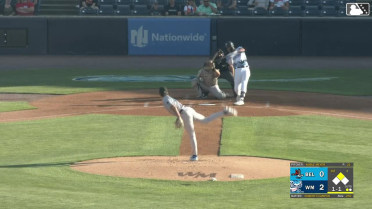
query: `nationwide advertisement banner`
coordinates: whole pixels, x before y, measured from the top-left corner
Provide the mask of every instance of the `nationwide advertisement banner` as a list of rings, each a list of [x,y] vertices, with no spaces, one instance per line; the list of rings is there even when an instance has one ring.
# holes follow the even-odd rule
[[[129,55],[210,55],[210,19],[206,18],[156,18],[152,19],[146,18],[128,18],[128,37]]]

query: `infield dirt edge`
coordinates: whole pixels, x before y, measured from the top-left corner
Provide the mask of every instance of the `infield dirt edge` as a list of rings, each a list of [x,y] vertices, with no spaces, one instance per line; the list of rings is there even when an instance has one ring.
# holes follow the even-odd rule
[[[293,161],[286,160],[256,157],[234,156],[225,156],[203,155],[199,157],[199,161],[189,161],[189,156],[151,156],[127,157],[105,158],[78,162],[70,166],[71,169],[82,172],[99,175],[118,177],[166,180],[189,181],[208,181],[214,178],[218,181],[228,181],[251,180],[284,177],[289,176],[290,164]],[[242,174],[245,178],[231,178],[231,174]]]

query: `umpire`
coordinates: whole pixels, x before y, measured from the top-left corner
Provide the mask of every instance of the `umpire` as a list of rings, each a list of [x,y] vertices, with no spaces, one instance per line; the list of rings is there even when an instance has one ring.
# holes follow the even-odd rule
[[[232,90],[234,93],[234,97],[236,97],[237,96],[234,89],[234,77],[232,73],[228,68],[228,65],[226,61],[226,56],[225,58],[224,53],[220,48],[214,55],[212,59],[214,61],[215,65],[216,68],[220,70],[220,74],[219,78],[222,78],[226,80],[230,83]]]

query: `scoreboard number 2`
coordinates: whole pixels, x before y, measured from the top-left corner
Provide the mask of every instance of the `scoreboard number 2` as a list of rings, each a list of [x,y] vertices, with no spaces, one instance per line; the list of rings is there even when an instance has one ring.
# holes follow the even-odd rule
[[[318,189],[323,191],[324,189],[324,184],[320,184],[320,189]]]

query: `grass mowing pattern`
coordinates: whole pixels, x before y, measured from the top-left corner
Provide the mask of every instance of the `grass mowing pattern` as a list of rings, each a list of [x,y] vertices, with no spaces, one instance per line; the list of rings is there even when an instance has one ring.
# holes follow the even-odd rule
[[[152,88],[156,88],[160,86],[166,86],[169,88],[191,88],[190,82],[144,82],[140,83],[132,82],[94,82],[72,81],[73,78],[82,76],[105,75],[141,75],[145,76],[160,75],[196,75],[198,69],[176,69],[172,70],[166,69],[158,69],[154,70],[148,69],[118,70],[108,70],[104,69],[100,70],[66,69],[62,70],[48,69],[41,69],[37,70],[28,70],[0,71],[0,92],[19,93],[37,93],[60,94],[67,94],[98,91],[113,90],[145,89]],[[298,91],[326,93],[345,95],[372,95],[372,82],[370,82],[372,75],[372,70],[358,70],[356,69],[348,70],[271,70],[252,69],[250,81],[248,88],[253,89],[276,90]],[[255,82],[252,80],[271,79],[317,78],[315,77],[337,77],[336,79],[321,81],[281,82]],[[231,88],[227,83],[220,83],[222,88]]]
[[[372,95],[372,82],[370,82],[372,78],[372,69],[368,70],[348,69],[339,69],[319,70],[315,69],[309,70],[257,70],[253,69],[251,79],[283,79],[306,78],[336,77],[335,79],[323,81],[299,82],[253,82],[249,84],[249,88],[267,90],[278,90],[295,91],[312,92],[345,95],[356,95],[365,96]]]
[[[341,200],[341,202],[329,200],[319,200],[311,202],[307,200],[288,201],[300,206],[307,207],[332,208],[336,202],[340,204],[358,205],[358,207],[366,207],[371,204],[370,197],[372,190],[365,182],[371,182],[370,177],[372,170],[371,162],[372,158],[372,122],[352,119],[326,117],[322,116],[290,116],[286,117],[249,117],[225,118],[223,122],[224,127],[222,137],[221,155],[242,155],[278,158],[310,162],[354,162],[354,180],[355,196],[354,200]],[[289,178],[285,186],[289,188]],[[290,191],[286,191],[288,195]]]
[[[27,102],[4,102],[0,101],[0,112],[7,112],[21,110],[25,110],[36,109],[36,108],[32,106]]]
[[[74,78],[83,76],[102,75],[139,75],[145,76],[158,75],[194,75],[197,71],[193,69],[165,70],[146,70],[142,69],[124,70],[108,70],[104,69],[100,70],[74,69],[65,69],[61,70],[49,69],[38,69],[36,70],[30,70],[0,71],[0,92],[19,93],[36,93],[59,94],[68,94],[99,91],[116,90],[144,89],[155,88],[166,85],[170,88],[190,88],[190,82],[145,82],[141,83],[133,82],[97,82],[75,81],[71,80]]]
[[[340,200],[289,199],[289,178],[283,178],[237,182],[187,182],[120,178],[86,174],[69,169],[68,163],[85,159],[125,155],[174,155],[178,153],[182,132],[170,127],[175,117],[151,117],[100,115],[90,115],[55,119],[0,124],[1,145],[0,150],[0,196],[1,208],[147,208],[285,208],[337,208],[341,205],[348,208],[355,206],[367,209],[370,205],[369,197],[371,191],[367,174],[371,172],[371,154],[364,152],[371,147],[370,139],[364,137],[372,130],[370,121],[364,121],[307,116],[278,118],[245,118],[237,117],[224,119],[222,154],[242,154],[260,153],[264,156],[270,155],[269,149],[276,157],[287,158],[292,157],[299,160],[330,161],[355,161],[355,170],[356,194],[354,199]],[[304,155],[301,150],[308,152],[308,148],[296,143],[290,146],[299,149],[289,156],[289,151],[281,152],[284,146],[270,150],[270,144],[261,139],[266,135],[257,130],[263,130],[274,139],[270,142],[276,145],[298,140],[297,134],[287,134],[303,129],[306,134],[301,140],[316,138],[313,134],[323,134],[315,130],[326,123],[332,124],[328,130],[322,126],[323,132],[333,133],[333,129],[346,129],[337,139],[338,143],[349,142],[348,138],[352,138],[356,141],[350,142],[355,146],[364,145],[360,153],[352,153],[345,149],[337,154],[347,153],[339,158],[332,153],[320,155],[326,148],[315,146],[312,152]],[[251,144],[245,144],[247,136],[257,136],[256,145],[253,150]],[[237,141],[240,146],[247,149],[232,148],[233,141]],[[275,127],[278,122],[282,123],[280,132],[274,133],[279,129]],[[255,126],[256,134],[248,133]],[[352,131],[357,127],[358,132]],[[232,127],[237,130],[232,132]]]
[[[178,155],[182,131],[177,131],[168,127],[173,121],[172,117],[129,116],[102,115],[87,115],[81,116],[25,122],[5,123],[0,124],[1,129],[2,143],[0,155],[0,164],[43,164],[72,162],[89,159],[105,157],[147,155]]]

